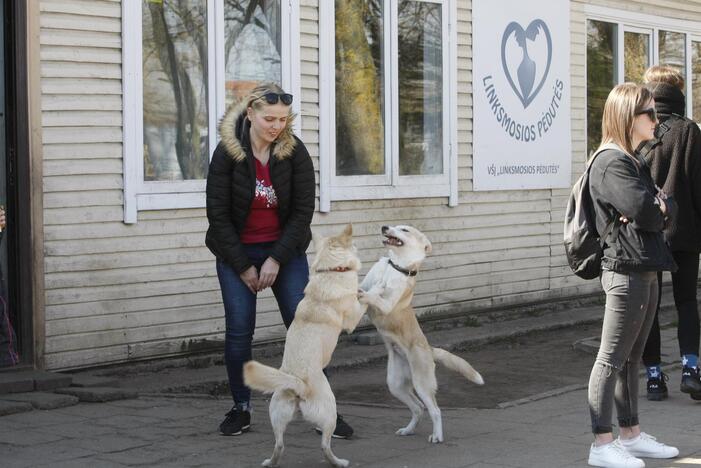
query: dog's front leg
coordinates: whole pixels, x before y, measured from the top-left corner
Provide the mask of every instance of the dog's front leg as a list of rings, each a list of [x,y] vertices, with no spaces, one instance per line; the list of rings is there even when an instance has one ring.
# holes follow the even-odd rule
[[[367,291],[360,297],[360,301],[372,306],[378,311],[384,315],[386,315],[392,312],[401,296],[401,290],[398,295],[396,290],[390,290],[380,287],[374,287]]]
[[[351,333],[355,329],[362,317],[365,313],[367,309],[367,304],[364,304],[356,300],[353,306],[348,313],[344,315],[342,327],[347,333]]]

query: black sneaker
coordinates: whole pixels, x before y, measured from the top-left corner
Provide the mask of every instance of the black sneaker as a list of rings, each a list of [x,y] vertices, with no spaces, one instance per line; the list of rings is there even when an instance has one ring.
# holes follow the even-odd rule
[[[693,400],[700,401],[701,399],[701,393],[691,393],[690,396]]]
[[[333,438],[346,439],[350,438],[353,435],[354,431],[343,419],[342,416],[337,414],[336,427],[332,436]],[[320,435],[322,432],[320,428],[316,427],[315,430]]]
[[[664,383],[668,380],[668,376],[665,373],[661,372],[659,377],[649,378],[647,382],[647,399],[653,401],[660,401],[665,400],[668,396],[668,391],[666,383]]]
[[[226,436],[236,436],[248,431],[250,427],[250,411],[240,409],[235,405],[226,415],[224,421],[220,424],[219,429],[222,434]]]
[[[682,375],[680,387],[681,392],[690,394],[701,393],[701,378],[699,375],[699,370],[696,368],[686,367],[682,367]]]

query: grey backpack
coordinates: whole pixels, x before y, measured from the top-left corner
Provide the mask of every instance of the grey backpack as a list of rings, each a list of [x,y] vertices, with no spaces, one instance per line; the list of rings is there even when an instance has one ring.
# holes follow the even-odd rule
[[[601,260],[603,256],[603,247],[608,236],[616,224],[615,219],[609,222],[601,236],[597,232],[595,220],[595,213],[589,189],[589,172],[594,159],[602,152],[609,149],[622,150],[616,144],[605,144],[598,149],[587,163],[586,169],[573,186],[565,212],[564,231],[564,245],[568,263],[574,274],[584,279],[592,279],[598,277],[601,267]]]

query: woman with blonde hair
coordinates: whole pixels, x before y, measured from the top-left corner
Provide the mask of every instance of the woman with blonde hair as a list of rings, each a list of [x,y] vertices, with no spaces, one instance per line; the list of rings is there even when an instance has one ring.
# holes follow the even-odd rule
[[[654,317],[658,294],[657,271],[669,271],[676,268],[672,255],[665,243],[662,232],[668,217],[674,212],[674,204],[653,182],[648,168],[636,150],[653,137],[657,120],[652,95],[647,89],[631,83],[617,85],[610,93],[604,107],[602,122],[602,144],[590,166],[589,188],[594,207],[598,232],[604,232],[611,221],[615,226],[605,240],[600,281],[606,294],[606,301],[600,347],[590,376],[588,395],[592,430],[595,440],[591,447],[588,461],[591,466],[628,468],[646,466],[639,457],[658,458],[671,458],[678,455],[678,449],[659,442],[653,437],[641,431],[638,418],[638,369],[644,346]],[[614,440],[611,414],[616,406],[620,436]]]
[[[268,83],[255,87],[248,96],[228,109],[219,126],[220,142],[213,154],[208,173],[206,195],[209,226],[206,236],[206,245],[216,257],[216,267],[225,310],[225,362],[234,405],[218,428],[223,435],[240,435],[250,429],[250,390],[243,382],[243,364],[251,359],[253,334],[255,330],[257,293],[270,287],[277,301],[285,327],[290,327],[298,304],[303,297],[309,274],[306,251],[311,239],[310,226],[315,208],[315,175],[312,161],[304,144],[292,132],[293,115],[291,108],[293,97],[276,84]],[[339,416],[334,437],[346,438],[352,434],[352,430]]]

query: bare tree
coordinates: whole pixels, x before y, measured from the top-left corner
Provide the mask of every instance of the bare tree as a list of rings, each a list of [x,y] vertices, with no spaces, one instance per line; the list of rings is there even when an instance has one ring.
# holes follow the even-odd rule
[[[195,44],[199,60],[197,66],[201,70],[204,82],[204,103],[208,102],[206,81],[207,65],[206,12],[201,8],[194,8],[185,0],[169,1],[165,0],[161,3],[149,2],[148,6],[151,20],[155,50],[162,68],[172,88],[175,107],[175,152],[183,179],[202,179],[206,177],[208,161],[206,137],[201,134],[200,128],[202,124],[198,120],[198,97],[190,76],[190,64],[177,55],[175,41],[186,36]],[[170,25],[166,17],[166,9],[180,20]]]

